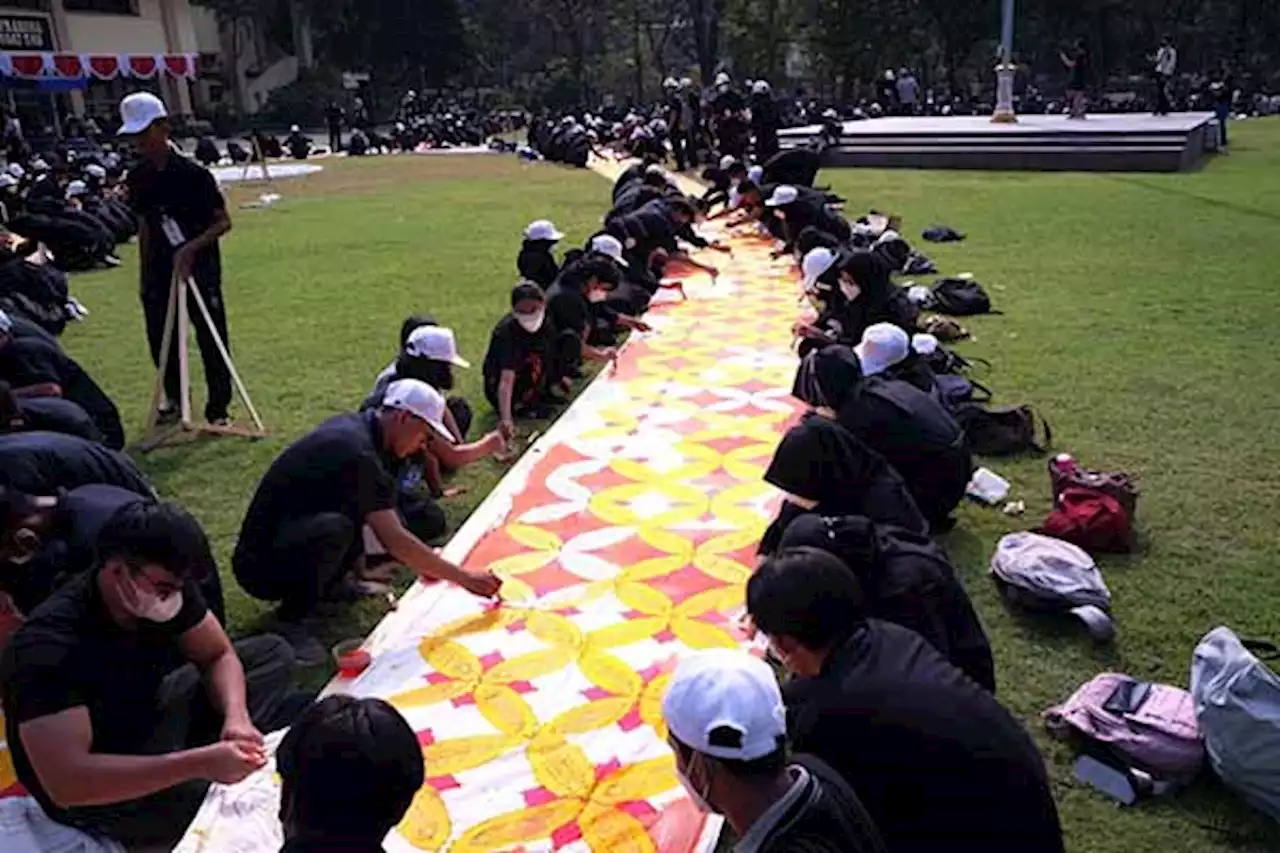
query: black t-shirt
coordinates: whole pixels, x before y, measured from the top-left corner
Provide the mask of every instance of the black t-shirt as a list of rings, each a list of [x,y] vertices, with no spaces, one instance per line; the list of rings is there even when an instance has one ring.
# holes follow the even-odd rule
[[[170,283],[174,250],[161,229],[162,218],[167,215],[175,221],[188,242],[209,229],[218,211],[225,209],[226,203],[212,174],[200,164],[171,152],[161,169],[145,161],[138,163],[127,175],[128,196],[133,209],[143,220],[147,232],[146,245],[148,256],[143,259],[144,290],[155,289],[167,294]],[[221,268],[219,248],[217,242],[198,253],[194,267],[195,276],[202,283],[216,283],[220,281]]]
[[[581,335],[587,326],[590,315],[590,306],[580,290],[563,284],[558,281],[547,291],[547,318],[556,331],[570,330]]]
[[[523,278],[538,284],[544,289],[550,286],[559,274],[559,267],[551,250],[552,243],[548,241],[533,241],[525,240],[517,259],[517,270]]]
[[[83,485],[98,484],[113,485],[144,496],[153,497],[155,491],[130,459],[101,445],[75,436],[48,432],[29,432],[0,437],[0,484],[35,495],[53,495],[60,489],[72,489]]]
[[[483,364],[483,379],[486,396],[495,400],[498,386],[503,372],[508,370],[515,371],[516,385],[513,402],[518,403],[524,394],[539,388],[545,376],[552,332],[550,319],[546,320],[537,332],[529,333],[521,326],[513,314],[508,314],[493,329],[489,345]]]
[[[920,453],[929,453],[941,450],[957,451],[963,446],[964,434],[954,418],[938,400],[902,380],[867,377],[844,402],[839,411],[839,422],[866,443],[888,457],[890,461]]]
[[[235,562],[238,566],[270,551],[283,523],[326,513],[337,513],[349,519],[358,532],[370,513],[395,508],[397,489],[394,476],[395,464],[380,451],[378,412],[372,411],[339,415],[323,423],[289,447],[275,460],[262,479],[246,514],[235,553]]]
[[[102,390],[75,360],[66,355],[60,348],[37,338],[14,339],[0,354],[0,376],[15,388],[56,382],[61,388],[63,398],[79,405],[102,431],[118,432],[120,418],[115,406]]]
[[[46,534],[44,547],[29,563],[19,566],[6,566],[0,577],[0,586],[13,597],[20,610],[30,614],[54,592],[74,576],[87,572],[94,565],[97,536],[104,524],[122,507],[149,499],[118,487],[102,485],[90,485],[73,489],[60,495],[52,527]]]
[[[870,621],[827,661],[818,677],[793,679],[784,688],[792,746],[798,752],[812,753],[833,766],[854,788],[893,853],[936,853],[940,850],[980,850],[986,853],[1060,853],[1064,850],[1060,825],[1041,756],[1021,724],[991,696],[953,667],[918,635],[893,624]]]
[[[103,440],[102,432],[83,408],[67,399],[53,397],[18,399],[18,407],[24,423],[24,431],[44,431],[61,433],[75,436],[100,444]]]
[[[867,446],[839,424],[815,413],[809,413],[783,438],[764,477],[765,481],[792,495],[817,502],[816,513],[829,516],[860,515],[881,523],[895,524],[910,530],[926,532],[927,528],[901,477],[888,465],[882,456]]]
[[[167,674],[185,662],[178,643],[181,636],[201,622],[208,612],[197,586],[190,582],[184,584],[182,609],[174,619],[164,625],[140,620],[135,630],[125,630],[112,620],[101,597],[97,571],[78,576],[33,612],[5,651],[0,666],[7,739],[19,780],[56,821],[61,813],[45,793],[26,756],[19,733],[20,724],[84,705],[89,711],[93,730],[92,751],[101,754],[140,754],[159,721],[158,688]]]

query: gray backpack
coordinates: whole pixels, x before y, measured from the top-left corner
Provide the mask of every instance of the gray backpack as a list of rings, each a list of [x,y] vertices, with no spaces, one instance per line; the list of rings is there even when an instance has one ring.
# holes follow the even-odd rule
[[[1191,690],[1198,722],[1212,767],[1225,783],[1252,805],[1273,818],[1280,821],[1280,678],[1265,665],[1254,652],[1268,658],[1280,658],[1280,649],[1273,643],[1243,641],[1227,627],[1219,627],[1207,634],[1195,648],[1191,669]]]
[[[1095,640],[1106,643],[1115,637],[1115,625],[1109,614],[1111,597],[1093,558],[1076,546],[1055,538],[1031,532],[1012,533],[1001,539],[990,561],[990,573],[1004,599],[1008,604],[1033,612],[1070,614],[1080,619]]]

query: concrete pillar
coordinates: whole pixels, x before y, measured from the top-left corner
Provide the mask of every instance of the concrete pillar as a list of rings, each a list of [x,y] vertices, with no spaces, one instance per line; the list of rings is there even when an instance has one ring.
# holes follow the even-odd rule
[[[49,7],[55,50],[61,52],[65,51],[70,52],[74,47],[70,42],[70,38],[65,9],[61,0],[50,0]],[[85,112],[85,102],[84,93],[78,89],[68,93],[72,112],[76,116],[83,116]]]
[[[161,19],[165,37],[165,49],[167,53],[184,53],[189,52],[183,42],[179,29],[178,16],[181,12],[189,15],[189,7],[184,0],[160,0]],[[193,110],[190,81],[186,79],[176,79],[162,73],[160,84],[171,111],[183,115],[190,115]]]

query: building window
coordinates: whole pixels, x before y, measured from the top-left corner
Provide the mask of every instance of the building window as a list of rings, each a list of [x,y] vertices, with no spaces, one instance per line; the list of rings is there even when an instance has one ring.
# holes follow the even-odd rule
[[[63,0],[64,9],[68,12],[90,12],[107,14],[138,15],[137,0]]]
[[[45,12],[49,11],[47,0],[3,0],[2,5],[9,8]]]

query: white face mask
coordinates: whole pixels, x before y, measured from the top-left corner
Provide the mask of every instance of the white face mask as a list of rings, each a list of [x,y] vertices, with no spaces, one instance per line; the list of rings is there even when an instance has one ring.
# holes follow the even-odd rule
[[[537,331],[542,327],[545,317],[545,309],[531,314],[516,314],[515,316],[518,323],[525,331],[532,333]]]
[[[143,590],[128,572],[124,572],[121,586],[123,606],[129,613],[139,619],[159,623],[166,623],[177,617],[183,606],[183,595],[179,590],[165,598],[161,598],[153,592]]]
[[[719,813],[709,802],[702,793],[698,791],[689,778],[683,771],[677,769],[677,775],[686,792],[699,811],[709,815],[718,815]]]
[[[595,303],[603,303],[607,298],[607,292],[603,290],[595,289],[588,291],[587,296],[588,301]]]

